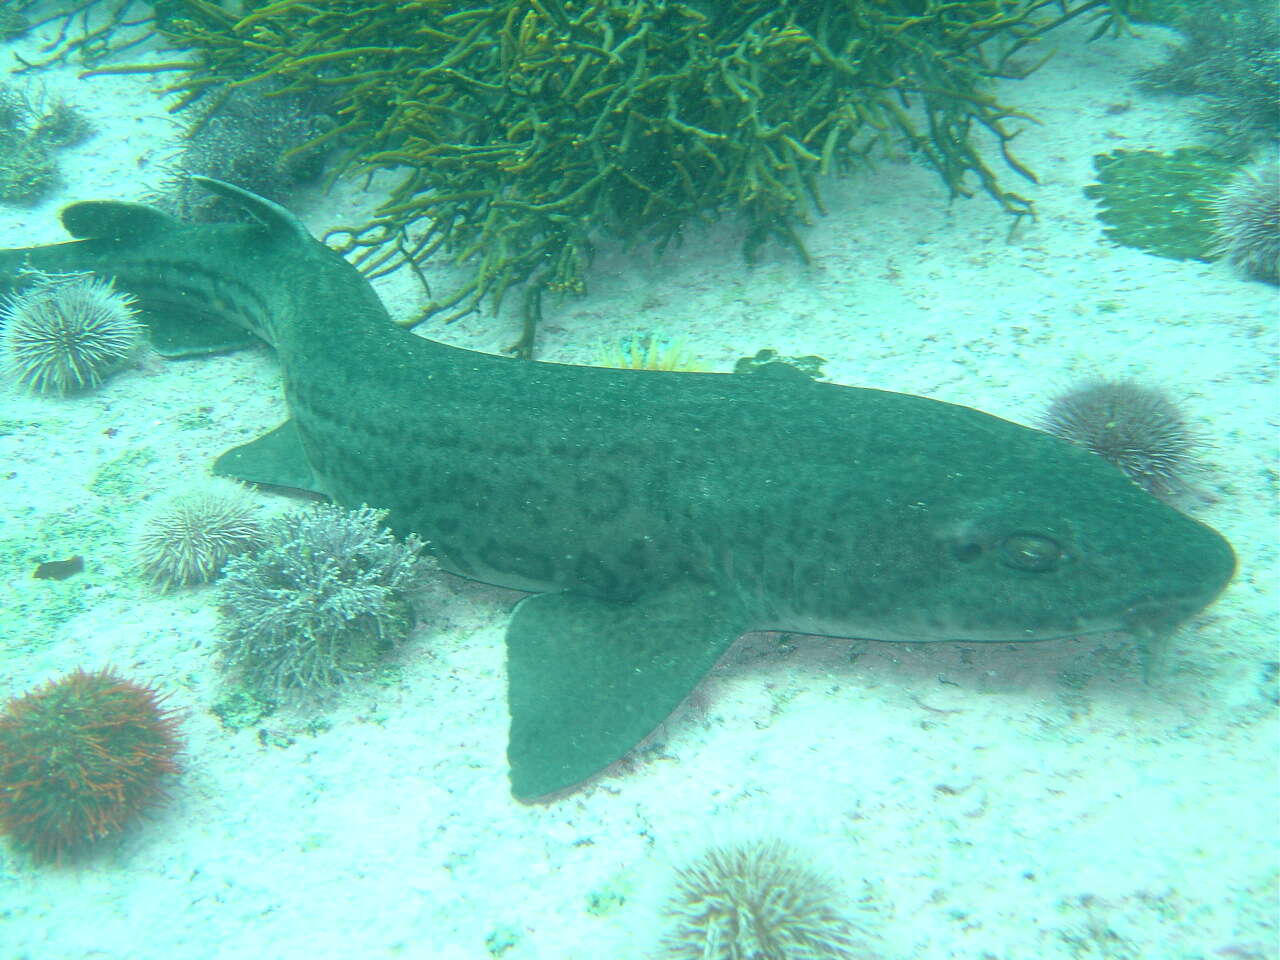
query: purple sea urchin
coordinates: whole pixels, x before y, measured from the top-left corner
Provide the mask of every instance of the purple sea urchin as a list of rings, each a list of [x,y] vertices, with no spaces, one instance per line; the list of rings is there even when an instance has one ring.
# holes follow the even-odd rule
[[[141,340],[142,328],[130,297],[115,290],[112,282],[86,274],[44,276],[32,287],[10,298],[0,309],[0,321],[4,326],[0,339],[6,365],[19,383],[33,392],[63,395],[98,386],[107,376],[128,362],[134,355]]]
[[[1247,166],[1235,176],[1214,203],[1215,232],[1211,254],[1222,258],[1238,270],[1251,278],[1275,284],[1280,283],[1280,162],[1273,158]]]
[[[217,577],[228,559],[261,545],[264,540],[256,503],[237,485],[193,490],[171,497],[158,506],[144,522],[135,544],[135,556],[145,576],[162,590],[209,582]]]
[[[854,927],[835,906],[837,897],[833,885],[820,874],[799,863],[794,853],[778,841],[765,841],[710,850],[678,874],[677,888],[665,909],[675,924],[663,943],[669,960],[853,960],[856,944]]]
[[[1182,412],[1162,391],[1125,380],[1095,382],[1069,391],[1053,399],[1040,424],[1041,428],[1096,453],[1116,466],[1135,483],[1157,496],[1167,497],[1184,489],[1187,473],[1194,467],[1197,438],[1187,425]]]

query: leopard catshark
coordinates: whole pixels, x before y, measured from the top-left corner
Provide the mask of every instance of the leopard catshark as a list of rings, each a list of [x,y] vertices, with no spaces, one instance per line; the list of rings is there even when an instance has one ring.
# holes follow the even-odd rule
[[[396,531],[419,533],[448,572],[532,593],[515,607],[507,632],[510,779],[517,798],[538,799],[583,782],[628,752],[675,709],[740,634],[758,629],[895,641],[1031,641],[1103,631],[1126,631],[1149,643],[1212,602],[1234,574],[1235,558],[1225,538],[1138,488],[1103,459],[1056,437],[964,407],[915,396],[783,376],[617,370],[526,361],[468,351],[425,339],[394,325],[368,281],[281,206],[228,184],[202,178],[205,187],[242,205],[256,223],[186,224],[147,206],[118,202],[77,202],[61,212],[73,242],[0,252],[0,282],[17,283],[21,270],[100,272],[156,311],[190,308],[228,320],[271,345],[278,357],[291,419],[260,439],[222,455],[215,471],[244,480],[312,489],[343,505],[385,507]]]

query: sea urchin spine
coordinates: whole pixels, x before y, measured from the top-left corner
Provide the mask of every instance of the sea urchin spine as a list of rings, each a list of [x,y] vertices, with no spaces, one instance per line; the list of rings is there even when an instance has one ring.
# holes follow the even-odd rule
[[[165,591],[211,581],[219,575],[228,559],[262,545],[264,538],[256,504],[239,486],[228,484],[224,487],[199,488],[179,494],[165,501],[150,514],[143,524],[135,542],[135,556],[143,573],[158,588]]]
[[[778,841],[762,841],[739,846],[709,849],[699,860],[679,872],[677,887],[666,908],[675,925],[663,943],[671,960],[853,960],[858,945],[853,924],[837,909],[834,887],[825,877],[801,864],[793,853]]]
[[[1251,278],[1274,284],[1280,283],[1280,162],[1273,158],[1246,167],[1230,182],[1214,204],[1215,229],[1212,253],[1225,259],[1234,267]]]
[[[63,395],[98,386],[106,377],[134,357],[143,331],[130,297],[115,290],[112,282],[88,274],[44,275],[33,287],[10,298],[0,309],[0,321],[4,326],[2,340],[5,363],[18,382],[32,392]]]
[[[0,716],[0,831],[10,836],[14,846],[38,862],[61,861],[128,827],[165,797],[165,782],[180,769],[176,760],[180,747],[174,712],[162,708],[162,699],[153,689],[120,678],[110,668],[94,672],[79,670],[9,702]]]

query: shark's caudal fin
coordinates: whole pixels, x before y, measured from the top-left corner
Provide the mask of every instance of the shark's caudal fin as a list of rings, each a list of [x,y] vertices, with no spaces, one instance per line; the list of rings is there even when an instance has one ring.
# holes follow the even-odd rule
[[[130,241],[162,238],[173,231],[179,221],[155,207],[142,204],[118,201],[81,201],[62,208],[59,218],[66,230],[76,238],[118,241]]]
[[[242,349],[258,342],[256,337],[223,318],[194,297],[171,296],[163,276],[165,265],[184,250],[178,237],[192,226],[155,207],[132,202],[95,200],[72,203],[60,211],[61,223],[73,237],[87,242],[86,249],[91,252],[90,269],[107,276],[126,269],[129,254],[139,255],[146,264],[147,278],[136,275],[123,281],[138,300],[143,321],[147,327],[150,343],[157,353],[168,358],[183,358]],[[264,206],[271,202],[211,178],[195,178],[215,193],[233,196],[241,206],[251,205],[251,197]],[[76,267],[74,254],[67,252],[68,266]],[[210,251],[186,251],[198,256]]]
[[[533,800],[578,784],[620,759],[672,713],[746,627],[744,614],[724,594],[706,587],[689,585],[664,590],[634,602],[615,602],[567,593],[534,595],[519,602],[507,631],[510,734],[508,753],[513,794],[519,799]]]
[[[284,206],[252,192],[218,179],[193,174],[191,179],[213,193],[233,202],[270,231],[309,241],[313,239],[303,223]]]
[[[95,252],[119,250],[121,259],[127,252],[142,252],[151,272],[162,271],[177,253],[206,260],[218,249],[218,239],[209,239],[207,249],[193,249],[179,238],[193,227],[154,207],[136,203],[117,201],[83,201],[66,206],[59,215],[66,230],[77,239],[95,242]],[[197,296],[165,301],[165,284],[157,284],[152,289],[129,289],[138,298],[152,347],[164,357],[180,358],[241,349],[258,342],[256,337],[208,309]],[[190,179],[245,211],[270,235],[289,241],[301,239],[314,243],[303,223],[281,205],[229,183],[209,177],[194,176]],[[206,225],[209,231],[236,229],[231,225]]]
[[[124,241],[139,241],[154,238],[162,238],[173,231],[181,222],[158,208],[143,204],[119,201],[81,201],[62,208],[60,218],[65,228],[76,238]],[[209,191],[234,203],[270,231],[282,233],[310,241],[311,237],[304,224],[282,205],[225,181],[194,174],[190,179]]]

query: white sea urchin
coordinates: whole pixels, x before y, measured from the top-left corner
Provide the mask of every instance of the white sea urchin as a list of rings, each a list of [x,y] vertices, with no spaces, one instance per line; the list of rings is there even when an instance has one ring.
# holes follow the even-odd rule
[[[264,539],[258,505],[239,486],[230,483],[216,487],[198,488],[175,495],[157,506],[143,524],[135,542],[135,557],[143,574],[162,591],[208,582],[218,577],[227,560],[261,545]]]
[[[127,363],[135,354],[143,332],[130,296],[116,291],[113,282],[84,274],[44,275],[33,286],[9,298],[0,308],[0,346],[5,364],[21,385],[33,392],[63,395],[98,386],[108,375]]]
[[[698,860],[678,873],[677,888],[666,908],[675,925],[664,942],[669,960],[853,960],[857,946],[854,927],[837,908],[834,887],[824,876],[798,862],[794,854],[778,841],[765,841],[709,850]]]

